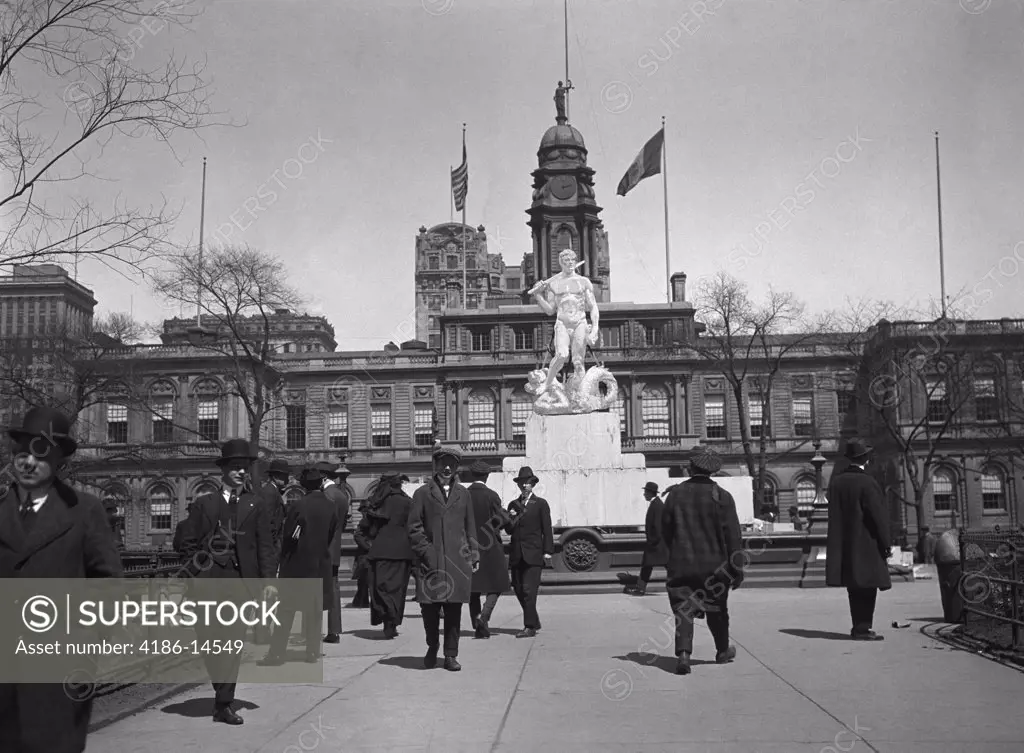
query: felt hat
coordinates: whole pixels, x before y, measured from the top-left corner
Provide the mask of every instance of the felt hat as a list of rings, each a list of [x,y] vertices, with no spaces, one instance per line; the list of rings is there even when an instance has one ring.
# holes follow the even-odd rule
[[[222,466],[231,461],[238,460],[244,460],[248,462],[252,462],[258,458],[258,451],[255,445],[247,440],[238,438],[229,440],[222,445],[221,452],[221,457],[215,461],[218,466]]]
[[[846,446],[844,455],[848,459],[855,460],[865,458],[873,452],[874,448],[858,439],[851,439]]]
[[[403,482],[408,482],[411,480],[407,475],[397,471],[389,471],[382,474],[380,478],[380,483],[385,484],[396,484],[399,480]]]
[[[654,482],[647,482],[643,488],[643,492],[649,492],[654,494],[658,494],[659,490],[658,484]]]
[[[535,485],[539,484],[539,479],[534,474],[531,467],[527,466],[520,467],[517,478],[513,479],[516,484],[529,483]]]
[[[71,421],[64,414],[55,409],[47,407],[33,407],[23,415],[20,428],[13,426],[7,430],[9,435],[14,441],[27,439],[44,441],[33,441],[33,454],[45,458],[48,453],[44,446],[56,445],[65,457],[72,455],[77,449],[77,444],[70,436]]]
[[[720,456],[715,451],[708,447],[698,447],[691,456],[689,460],[691,472],[704,475],[712,475],[720,470],[722,466],[722,461]]]
[[[469,473],[475,476],[484,477],[488,476],[492,472],[490,465],[480,460],[477,461],[473,462],[468,469]]]
[[[442,457],[452,457],[457,463],[461,463],[462,459],[462,455],[461,450],[454,446],[437,444],[432,453],[432,459],[435,461]]]
[[[291,469],[288,463],[282,459],[275,459],[270,462],[267,472],[270,475],[280,474],[283,475],[291,475]]]
[[[319,461],[312,466],[323,474],[324,478],[335,478],[337,466],[331,462],[323,461]]]

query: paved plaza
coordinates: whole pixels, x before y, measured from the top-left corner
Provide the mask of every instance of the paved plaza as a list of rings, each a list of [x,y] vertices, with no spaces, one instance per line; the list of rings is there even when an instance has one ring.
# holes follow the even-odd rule
[[[296,751],[501,752],[559,751],[820,753],[875,751],[879,753],[1010,753],[1022,750],[1024,673],[948,646],[921,630],[941,614],[935,580],[898,585],[880,597],[875,627],[887,637],[883,643],[849,641],[845,590],[763,589],[733,592],[732,606],[736,663],[722,666],[713,663],[713,645],[704,621],[698,622],[692,675],[675,676],[670,615],[665,594],[640,598],[617,595],[543,596],[539,601],[544,628],[535,639],[515,639],[522,618],[513,596],[503,596],[491,622],[496,634],[489,640],[474,640],[467,631],[461,645],[462,673],[422,669],[423,633],[415,603],[397,641],[382,641],[366,610],[344,610],[345,632],[340,645],[328,646],[323,686],[241,685],[238,693],[245,726],[234,728],[210,722],[211,689],[192,689],[92,733],[87,750],[102,753],[231,752],[292,753]],[[910,627],[891,629],[893,620]]]

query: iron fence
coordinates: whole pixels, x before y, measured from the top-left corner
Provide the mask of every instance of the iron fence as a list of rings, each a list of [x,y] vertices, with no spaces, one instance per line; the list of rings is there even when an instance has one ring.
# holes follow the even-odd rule
[[[961,530],[959,536],[962,576],[958,587],[963,601],[963,629],[965,634],[1001,649],[1024,650],[1024,609],[1024,534],[1019,532],[973,531]]]

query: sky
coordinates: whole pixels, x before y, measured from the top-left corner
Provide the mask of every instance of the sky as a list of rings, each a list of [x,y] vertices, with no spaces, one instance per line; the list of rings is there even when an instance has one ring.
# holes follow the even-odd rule
[[[569,0],[570,121],[585,137],[609,243],[612,300],[642,303],[665,301],[665,212],[661,177],[645,180],[626,197],[615,196],[616,185],[644,143],[666,122],[668,216],[671,269],[687,273],[690,287],[721,269],[739,278],[759,297],[770,288],[791,291],[817,312],[863,297],[921,305],[940,296],[934,131],[940,131],[946,288],[972,318],[1023,317],[1024,215],[1021,72],[1024,67],[1024,6],[988,0],[812,3],[728,0],[697,2]],[[230,124],[176,135],[171,149],[151,139],[115,139],[90,166],[104,177],[48,188],[104,202],[119,196],[144,205],[165,200],[182,211],[172,236],[184,244],[198,239],[202,158],[208,158],[205,240],[244,243],[281,257],[308,310],[331,320],[341,349],[373,350],[405,333],[414,298],[414,243],[418,228],[450,220],[449,168],[461,159],[461,123],[466,122],[469,175],[467,222],[487,228],[490,249],[516,265],[532,247],[526,217],[540,136],[554,123],[553,89],[565,73],[562,1],[492,0],[208,0],[188,31],[168,28],[141,36],[139,57],[157,61],[170,52],[205,63],[214,107]],[[164,305],[150,284],[83,261],[77,278],[96,292],[99,313],[130,310],[137,319],[155,321],[180,312]]]

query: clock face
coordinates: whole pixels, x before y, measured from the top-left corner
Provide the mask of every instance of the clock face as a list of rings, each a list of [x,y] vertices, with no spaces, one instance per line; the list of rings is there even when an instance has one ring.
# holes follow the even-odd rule
[[[550,183],[551,192],[554,197],[561,200],[571,199],[575,194],[577,188],[576,181],[572,176],[563,175],[553,177]]]

